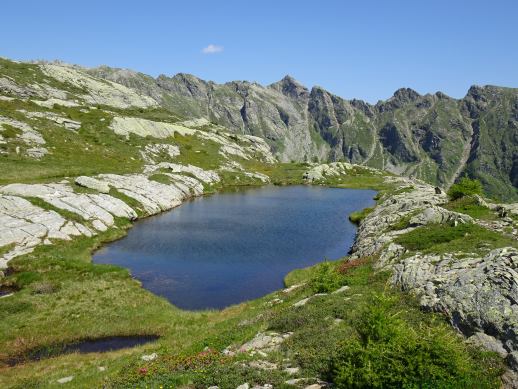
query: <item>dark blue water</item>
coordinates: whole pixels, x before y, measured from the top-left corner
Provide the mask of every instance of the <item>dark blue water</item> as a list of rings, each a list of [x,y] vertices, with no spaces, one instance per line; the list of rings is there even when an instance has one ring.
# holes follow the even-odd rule
[[[117,336],[86,340],[74,343],[61,345],[51,345],[35,351],[29,351],[24,355],[10,359],[6,361],[8,365],[12,366],[29,361],[36,361],[64,354],[77,352],[80,353],[97,353],[108,352],[142,345],[151,342],[156,341],[159,337],[155,335],[136,335],[134,336]]]
[[[156,294],[164,297],[180,308],[194,310],[209,308],[220,308],[262,296],[283,287],[283,278],[290,270],[309,266],[326,259],[336,259],[346,255],[353,241],[356,228],[348,219],[350,212],[374,205],[374,191],[302,186],[279,187],[270,186],[229,193],[223,193],[193,200],[169,212],[136,222],[125,238],[109,244],[93,255],[96,263],[116,264],[130,269],[133,276],[141,281],[144,287]]]

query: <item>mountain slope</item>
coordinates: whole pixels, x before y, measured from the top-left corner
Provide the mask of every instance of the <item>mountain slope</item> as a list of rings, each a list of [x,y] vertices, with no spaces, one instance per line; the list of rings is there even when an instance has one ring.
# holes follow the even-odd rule
[[[171,78],[163,75],[156,78],[130,70],[105,67],[90,69],[56,63],[25,64],[2,60],[0,71],[0,91],[7,97],[42,99],[52,99],[53,103],[68,105],[75,101],[122,110],[124,115],[131,115],[128,111],[136,108],[146,111],[146,117],[153,120],[190,118],[194,119],[203,118],[234,133],[258,136],[266,140],[280,161],[347,161],[425,180],[433,184],[448,187],[461,175],[467,174],[482,181],[488,194],[494,197],[507,200],[518,199],[518,156],[516,139],[518,130],[518,89],[489,86],[471,88],[464,99],[453,99],[441,93],[422,95],[408,88],[398,89],[391,98],[373,105],[359,100],[345,100],[319,87],[308,89],[289,76],[268,86],[242,81],[218,84],[186,74],[178,74]],[[30,152],[38,153],[38,147],[33,145]]]
[[[453,99],[440,92],[423,96],[408,88],[399,89],[390,99],[372,105],[360,100],[345,100],[319,87],[309,90],[288,75],[280,81],[265,87],[255,83],[240,81],[218,84],[185,74],[178,74],[172,77],[162,75],[155,79],[151,77],[125,70],[103,67],[87,70],[91,74],[120,83],[157,99],[161,105],[174,112],[185,116],[204,117],[237,133],[253,134],[265,138],[281,160],[343,160],[383,169],[399,174],[416,177],[448,188],[461,174],[468,174],[481,180],[489,194],[502,199],[517,199],[518,155],[515,151],[517,133],[518,89],[489,86],[472,87],[464,99]]]

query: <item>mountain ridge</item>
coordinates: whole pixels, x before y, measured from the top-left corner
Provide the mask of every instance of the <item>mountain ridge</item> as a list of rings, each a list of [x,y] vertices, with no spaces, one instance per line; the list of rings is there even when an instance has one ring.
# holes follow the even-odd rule
[[[460,175],[467,174],[482,181],[488,193],[502,199],[517,199],[518,195],[516,187],[518,163],[509,164],[507,160],[518,160],[518,149],[513,143],[495,144],[495,139],[515,137],[518,117],[513,110],[504,127],[495,122],[495,112],[509,105],[518,107],[518,89],[489,85],[472,85],[461,100],[451,97],[439,91],[422,95],[408,87],[397,89],[391,97],[373,104],[359,99],[346,100],[317,85],[309,89],[289,75],[267,86],[245,81],[235,81],[219,84],[183,73],[170,77],[162,75],[155,79],[155,88],[148,83],[146,89],[136,85],[133,76],[121,79],[119,70],[101,72],[97,69],[86,70],[91,74],[124,84],[156,98],[175,113],[191,116],[202,116],[235,132],[257,135],[266,139],[282,161],[330,161],[344,160],[419,178],[448,188]],[[482,119],[485,123],[483,137],[477,129]],[[488,124],[486,118],[493,122]]]
[[[390,98],[372,104],[359,99],[344,99],[319,86],[309,89],[290,75],[266,86],[249,81],[232,81],[221,84],[204,80],[188,73],[179,73],[173,76],[160,75],[156,78],[133,70],[104,66],[89,68],[59,63],[58,66],[69,67],[95,77],[120,84],[154,100],[162,107],[178,116],[188,118],[204,118],[235,133],[259,136],[266,140],[280,161],[346,161],[420,179],[447,188],[460,176],[467,175],[481,180],[488,194],[501,200],[518,200],[518,89],[488,85],[482,86],[472,85],[462,99],[453,98],[439,91],[422,95],[410,88],[398,88]]]

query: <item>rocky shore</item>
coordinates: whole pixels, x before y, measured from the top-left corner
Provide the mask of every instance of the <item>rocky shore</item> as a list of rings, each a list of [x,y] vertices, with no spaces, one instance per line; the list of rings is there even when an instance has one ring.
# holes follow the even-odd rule
[[[391,285],[418,296],[423,309],[444,313],[456,328],[472,342],[500,354],[515,373],[508,372],[509,383],[517,379],[518,361],[518,252],[515,248],[507,247],[491,250],[483,254],[467,252],[428,253],[412,252],[395,242],[396,238],[421,226],[433,224],[456,225],[462,223],[477,223],[487,228],[487,223],[478,221],[467,215],[451,211],[441,207],[448,201],[446,194],[439,189],[420,181],[400,177],[391,179],[401,188],[395,194],[380,200],[374,210],[361,223],[354,246],[351,251],[351,259],[373,256],[378,257],[375,266],[380,270],[392,271]],[[406,226],[400,230],[392,227],[402,220],[407,220]],[[494,209],[515,209],[510,205],[502,206],[488,205]]]

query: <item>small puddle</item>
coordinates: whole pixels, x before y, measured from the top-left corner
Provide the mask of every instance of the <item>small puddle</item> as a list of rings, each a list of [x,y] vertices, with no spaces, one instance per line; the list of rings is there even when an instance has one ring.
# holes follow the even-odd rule
[[[156,335],[144,335],[140,336],[119,336],[100,338],[62,345],[58,345],[50,346],[29,352],[22,356],[13,358],[7,361],[8,366],[13,366],[24,362],[33,361],[38,361],[43,359],[76,352],[81,353],[100,353],[114,351],[138,346],[155,341],[160,337]]]
[[[0,285],[0,298],[9,296],[18,290],[17,288],[9,286],[2,285],[1,287]]]

